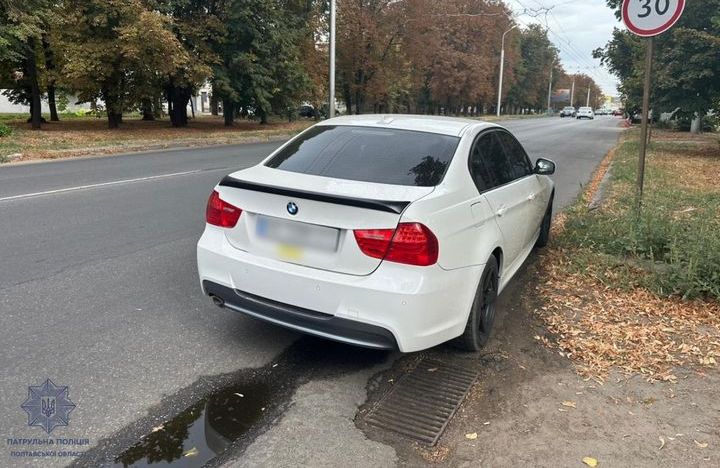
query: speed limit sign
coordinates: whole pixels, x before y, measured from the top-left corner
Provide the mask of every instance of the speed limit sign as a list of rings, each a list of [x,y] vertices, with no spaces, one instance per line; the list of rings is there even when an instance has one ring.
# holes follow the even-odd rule
[[[639,214],[642,205],[645,165],[649,119],[651,74],[654,36],[658,35],[666,31],[676,23],[682,14],[685,4],[685,0],[623,0],[622,7],[622,19],[629,30],[634,34],[645,38],[645,65],[643,85],[641,137],[639,148],[639,152],[636,191],[637,209]]]
[[[638,36],[649,37],[657,35],[662,33],[674,25],[681,15],[685,5],[685,0],[624,0],[622,7],[622,17],[625,24],[630,31]]]

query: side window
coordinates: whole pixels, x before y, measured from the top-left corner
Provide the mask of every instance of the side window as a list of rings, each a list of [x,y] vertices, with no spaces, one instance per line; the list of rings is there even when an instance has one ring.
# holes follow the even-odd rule
[[[498,132],[494,131],[482,136],[474,142],[470,155],[470,170],[479,191],[488,190],[514,180],[512,167],[508,160],[501,142],[498,137]]]
[[[502,142],[505,148],[508,160],[512,168],[513,179],[521,178],[526,176],[532,174],[532,166],[525,151],[520,143],[511,134],[504,132],[499,132],[498,136]]]

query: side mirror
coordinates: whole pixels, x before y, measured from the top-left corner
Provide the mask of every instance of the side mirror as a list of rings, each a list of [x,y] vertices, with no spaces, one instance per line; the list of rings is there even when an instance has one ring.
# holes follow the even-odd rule
[[[533,171],[535,174],[548,175],[554,174],[556,166],[554,162],[550,160],[543,158],[538,158]]]

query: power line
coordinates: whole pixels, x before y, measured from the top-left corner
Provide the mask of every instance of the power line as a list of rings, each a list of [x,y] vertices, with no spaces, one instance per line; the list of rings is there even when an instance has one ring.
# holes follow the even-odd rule
[[[549,7],[537,0],[532,0],[539,7],[534,9],[530,8],[520,0],[512,0],[524,9],[523,11],[531,10],[539,13],[531,17],[542,23],[548,31],[556,37],[558,42],[556,46],[575,62],[585,67],[588,74],[601,85],[616,88],[616,80],[604,69],[595,65],[588,61],[584,54],[575,47],[569,39],[554,31],[549,25],[548,16],[550,16],[557,25],[563,34],[568,34],[552,11],[556,7],[572,2],[567,1],[556,4]],[[599,70],[603,73],[599,75],[594,70]]]

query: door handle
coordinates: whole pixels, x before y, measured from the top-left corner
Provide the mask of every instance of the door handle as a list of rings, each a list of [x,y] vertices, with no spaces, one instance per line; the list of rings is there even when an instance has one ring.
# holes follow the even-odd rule
[[[506,207],[502,207],[496,211],[497,216],[500,217],[501,217],[506,213],[507,209]]]

